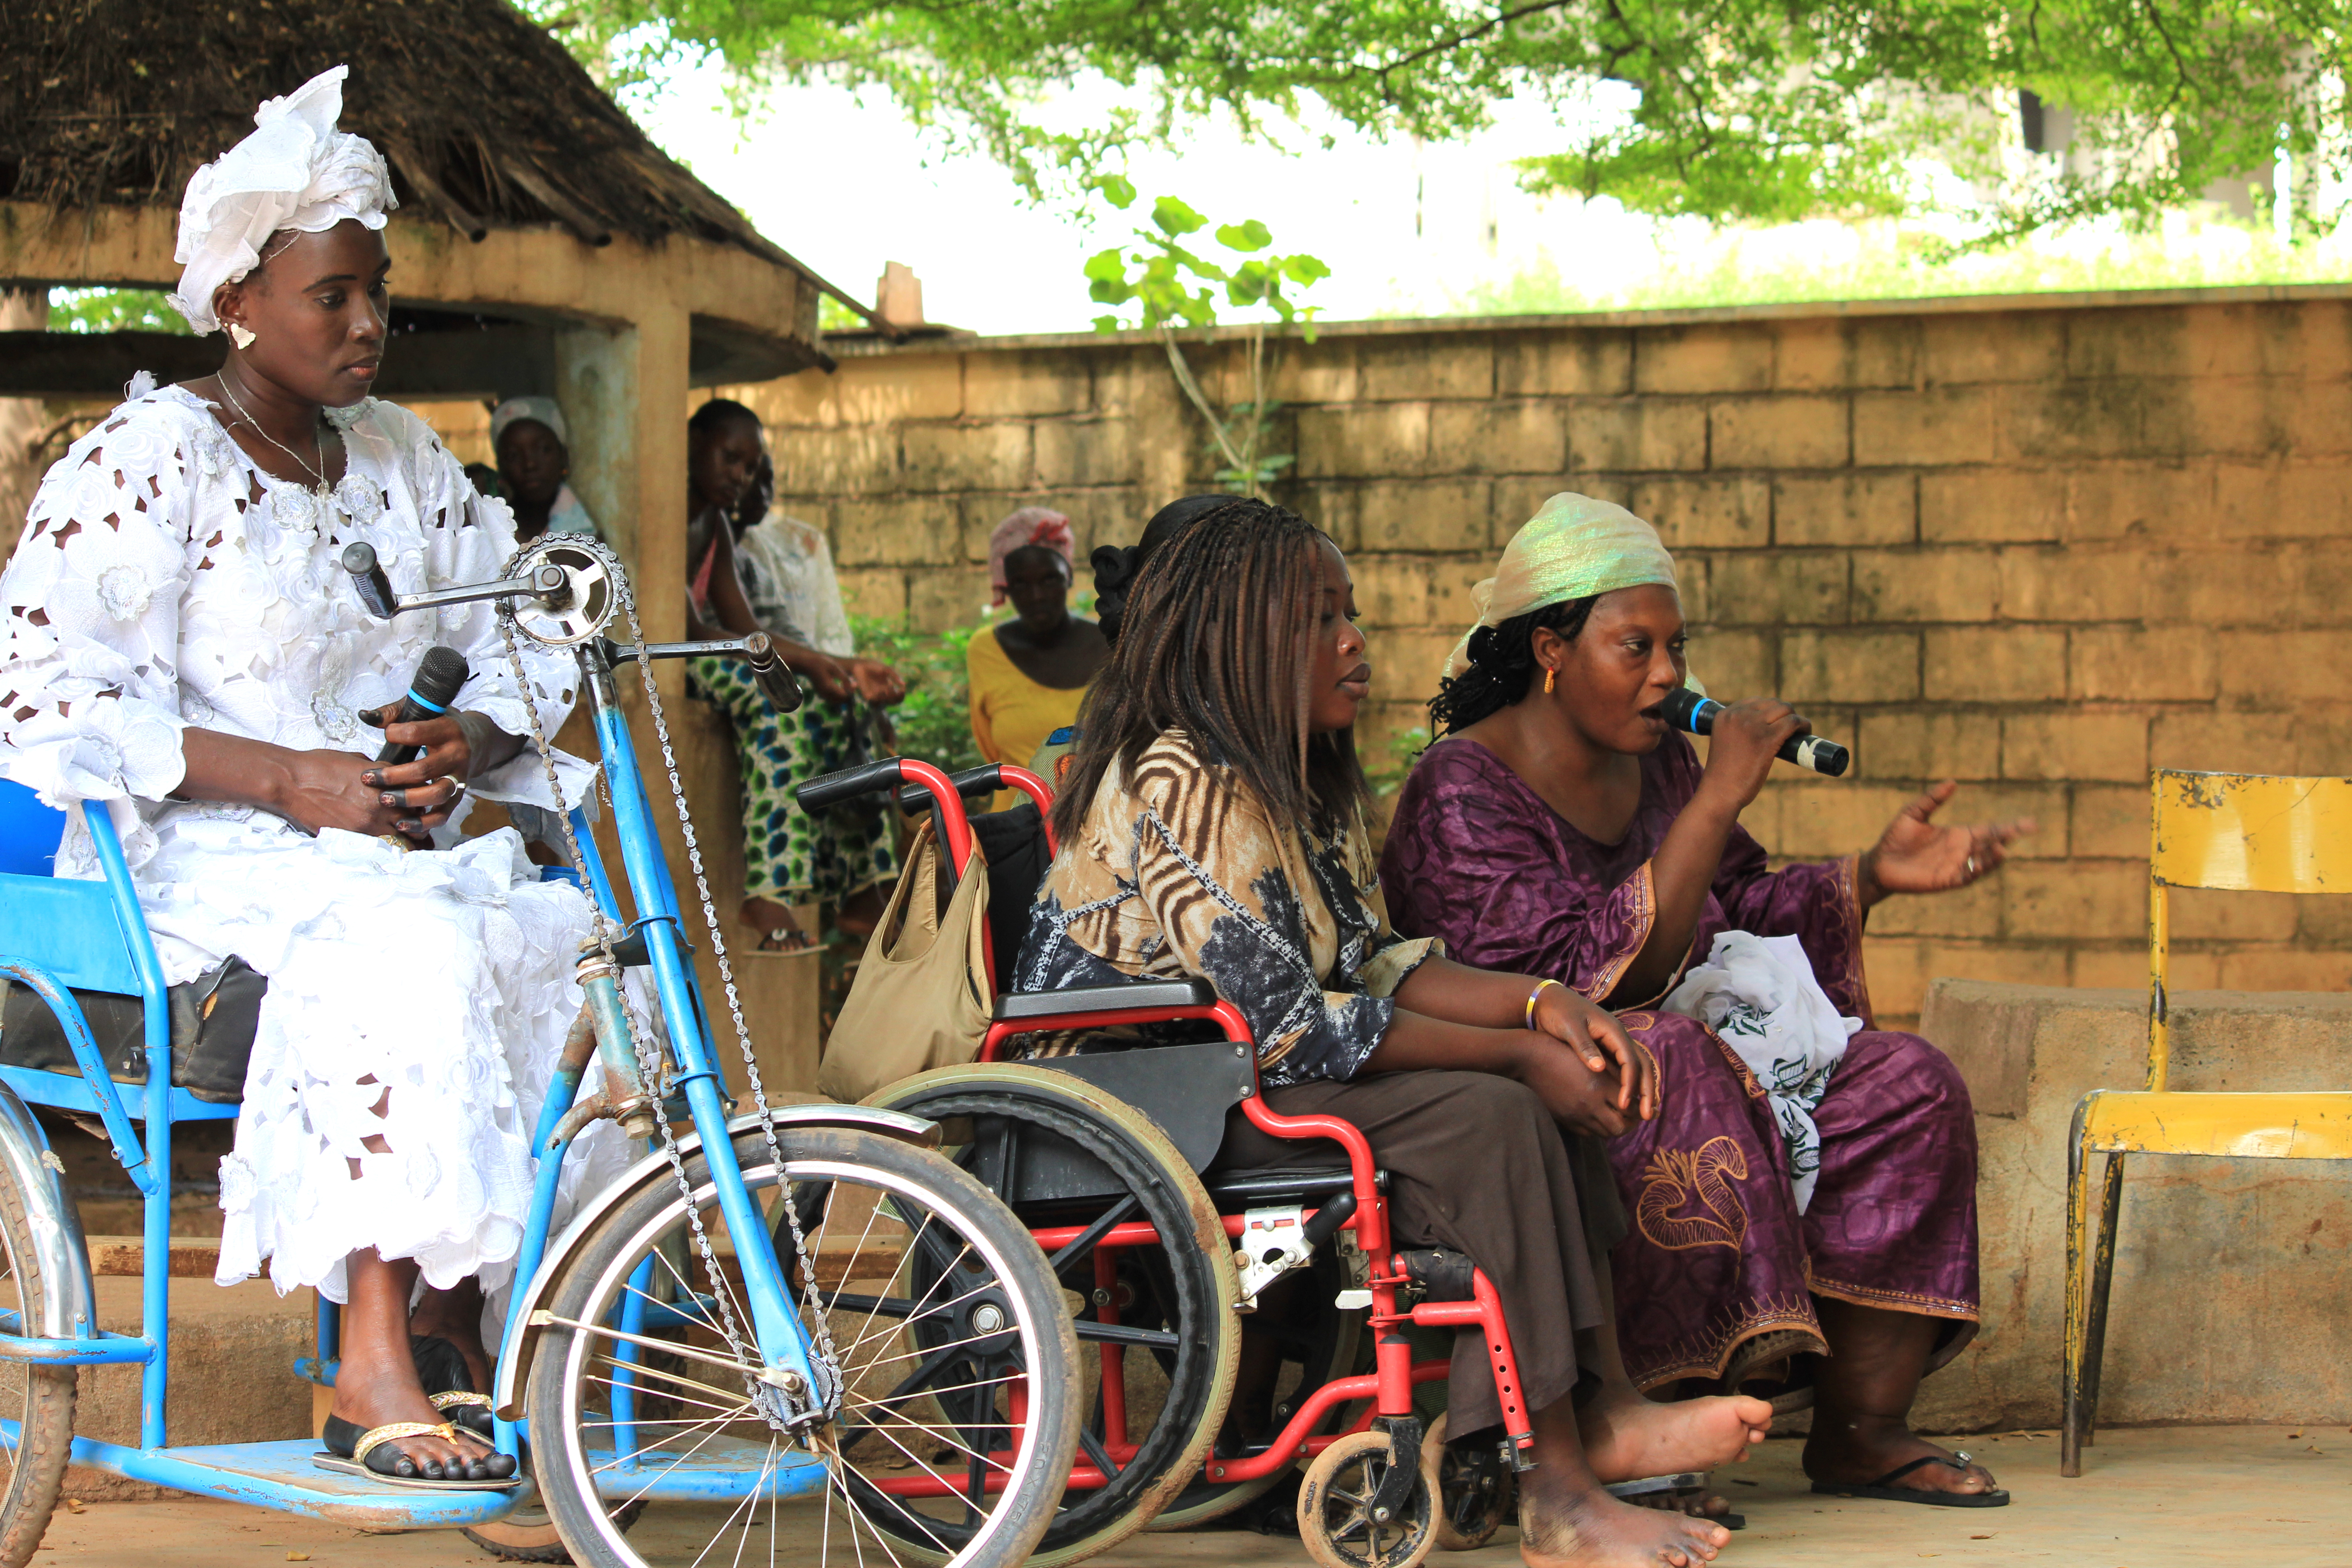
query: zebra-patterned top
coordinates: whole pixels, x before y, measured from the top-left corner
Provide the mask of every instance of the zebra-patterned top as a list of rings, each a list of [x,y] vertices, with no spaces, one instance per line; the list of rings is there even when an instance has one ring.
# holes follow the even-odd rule
[[[1439,939],[1401,939],[1389,925],[1361,824],[1323,839],[1281,831],[1225,768],[1206,763],[1185,733],[1170,731],[1144,752],[1129,775],[1117,766],[1105,777],[1076,837],[1062,846],[1041,888],[1015,971],[1017,989],[1026,992],[1115,984],[1121,978],[1204,979],[1246,1016],[1257,1043],[1263,1079],[1271,1084],[1352,1078],[1380,1042],[1395,1010],[1392,993],[1424,958],[1444,952]],[[1032,1040],[1031,1054],[1048,1055],[1132,1045],[1136,1039],[1095,1036]]]

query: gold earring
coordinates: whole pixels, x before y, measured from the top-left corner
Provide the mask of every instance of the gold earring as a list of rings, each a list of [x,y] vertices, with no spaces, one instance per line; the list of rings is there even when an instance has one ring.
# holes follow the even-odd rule
[[[1546,675],[1544,684],[1544,693],[1549,695],[1552,694],[1555,689],[1556,670],[1549,667],[1546,667]]]

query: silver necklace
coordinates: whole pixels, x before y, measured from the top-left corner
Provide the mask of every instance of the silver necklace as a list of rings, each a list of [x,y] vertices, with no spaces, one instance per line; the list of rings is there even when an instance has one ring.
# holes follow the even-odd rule
[[[323,439],[314,430],[314,446],[318,453],[317,467],[306,460],[297,452],[274,437],[247,411],[232,389],[227,377],[224,374],[216,378],[223,391],[246,424],[271,444],[294,460],[315,480],[317,493],[322,498],[330,496],[332,489],[323,475]]]

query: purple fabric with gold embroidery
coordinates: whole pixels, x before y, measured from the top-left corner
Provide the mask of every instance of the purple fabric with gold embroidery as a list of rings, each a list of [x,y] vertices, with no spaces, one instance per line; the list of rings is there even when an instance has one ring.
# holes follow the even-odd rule
[[[1643,762],[1642,803],[1621,843],[1601,845],[1567,823],[1494,754],[1469,740],[1443,740],[1426,752],[1403,787],[1381,860],[1381,889],[1400,932],[1445,938],[1451,956],[1474,966],[1558,979],[1613,1007],[1660,1065],[1664,1110],[1606,1146],[1631,1226],[1612,1256],[1619,1334],[1629,1374],[1645,1389],[1683,1377],[1716,1378],[1820,1345],[1812,1294],[1952,1320],[1957,1328],[1934,1358],[1941,1365],[1972,1337],[1978,1314],[1975,1130],[1966,1089],[1947,1058],[1916,1036],[1868,1029],[1853,1037],[1814,1119],[1822,1137],[1823,1169],[1807,1214],[1795,1213],[1781,1144],[1761,1090],[1733,1052],[1697,1021],[1647,1010],[1660,998],[1615,995],[1618,981],[1648,938],[1654,911],[1650,859],[1696,787],[1702,769],[1687,740],[1675,733]],[[1763,847],[1735,826],[1696,928],[1692,952],[1703,956],[1722,930],[1799,937],[1826,993],[1843,1013],[1872,1019],[1859,947],[1863,925],[1851,860],[1769,869]]]

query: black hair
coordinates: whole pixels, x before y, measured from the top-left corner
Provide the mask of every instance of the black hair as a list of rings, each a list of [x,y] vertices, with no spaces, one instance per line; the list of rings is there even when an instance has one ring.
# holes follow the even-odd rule
[[[762,421],[753,410],[735,400],[713,397],[696,409],[688,421],[689,432],[696,435],[715,436],[726,424],[740,420],[763,429]]]
[[[1441,679],[1439,694],[1428,702],[1432,734],[1436,737],[1465,729],[1521,700],[1529,691],[1537,666],[1532,648],[1532,633],[1539,627],[1552,630],[1570,642],[1582,631],[1598,595],[1551,604],[1473,633],[1468,645],[1469,668],[1459,677]]]
[[[1244,499],[1228,494],[1207,494],[1182,498],[1161,508],[1147,523],[1137,544],[1124,547],[1108,545],[1097,546],[1089,558],[1095,579],[1097,620],[1107,641],[1116,645],[1136,577],[1151,555],[1188,526],[1208,513]]]
[[[1185,731],[1206,765],[1222,770],[1261,805],[1276,827],[1299,832],[1331,826],[1362,811],[1370,795],[1349,729],[1321,735],[1309,734],[1310,688],[1321,590],[1321,549],[1328,538],[1287,509],[1237,497],[1209,508],[1174,532],[1137,585],[1135,634],[1119,641],[1083,701],[1078,742],[1054,805],[1054,826],[1065,844],[1078,833],[1097,789],[1115,764],[1130,770],[1152,742],[1169,731]]]

